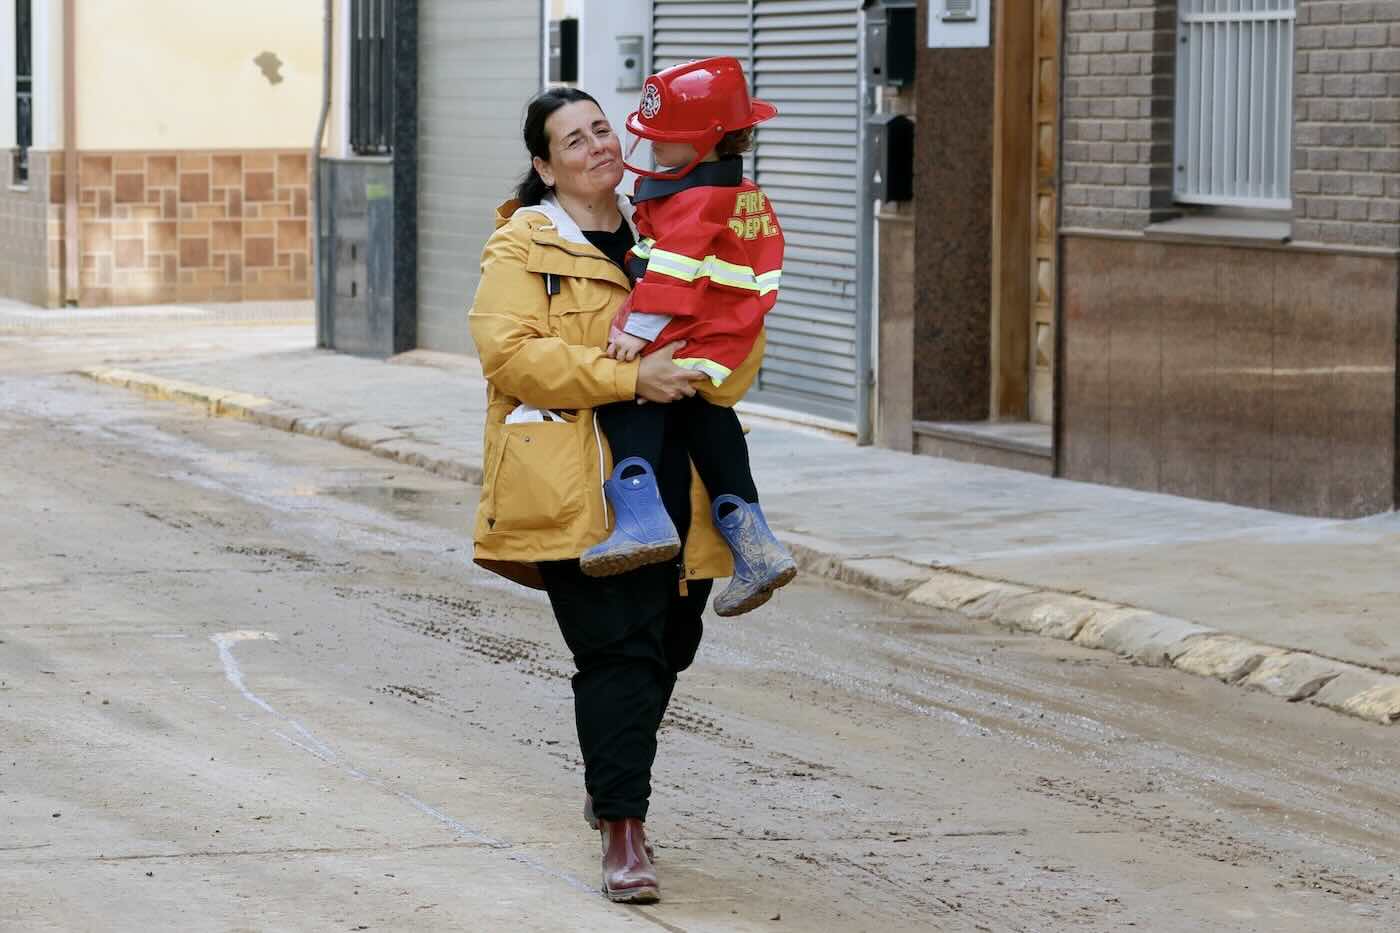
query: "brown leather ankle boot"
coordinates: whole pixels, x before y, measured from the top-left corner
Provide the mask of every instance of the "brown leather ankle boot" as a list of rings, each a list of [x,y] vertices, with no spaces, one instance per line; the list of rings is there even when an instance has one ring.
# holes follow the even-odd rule
[[[652,903],[659,900],[659,886],[655,870],[645,850],[643,822],[635,817],[618,821],[599,820],[602,850],[602,869],[604,894],[612,901],[626,903]]]
[[[583,816],[588,826],[595,831],[600,830],[599,821],[594,812],[592,799],[591,795],[586,793],[583,809]],[[657,858],[654,848],[648,837],[643,829],[644,848],[649,859],[655,862]]]

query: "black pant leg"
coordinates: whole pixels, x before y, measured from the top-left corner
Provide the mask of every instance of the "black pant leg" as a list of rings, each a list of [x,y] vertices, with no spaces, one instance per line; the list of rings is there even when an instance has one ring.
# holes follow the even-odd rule
[[[585,786],[593,797],[595,814],[604,819],[646,818],[650,792],[650,776],[656,753],[656,733],[676,678],[667,658],[666,633],[677,582],[671,564],[648,567],[614,577],[596,578],[583,575],[576,561],[540,562],[539,566],[560,630],[573,656],[577,672],[572,679],[578,737],[585,764]]]
[[[658,482],[663,503],[682,541],[688,537],[691,521],[691,504],[690,497],[692,477],[690,456],[687,451],[685,437],[676,424],[677,419],[684,413],[673,404],[642,407],[657,407],[664,415],[664,442],[657,468]],[[684,554],[677,561],[677,581],[680,577]]]
[[[690,581],[687,595],[673,594],[663,639],[663,648],[669,673],[665,683],[663,699],[657,725],[658,730],[669,705],[679,673],[687,669],[693,661],[703,636],[703,625],[702,616],[713,587],[713,580]]]
[[[733,409],[713,404],[698,395],[672,404],[675,409],[669,425],[680,427],[685,439],[685,445],[711,500],[725,494],[734,495],[749,503],[758,503],[758,494],[752,476],[747,446],[739,420]]]
[[[598,407],[595,412],[599,427],[608,441],[615,464],[633,456],[645,460],[657,473],[662,455],[667,423],[667,406],[650,403],[643,405],[631,400]]]

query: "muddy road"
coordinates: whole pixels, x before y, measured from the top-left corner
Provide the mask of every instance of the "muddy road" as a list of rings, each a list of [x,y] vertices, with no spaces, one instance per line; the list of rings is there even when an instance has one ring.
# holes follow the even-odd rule
[[[614,907],[598,896],[597,838],[584,827],[567,658],[543,598],[474,569],[467,534],[476,490],[351,450],[136,397],[57,372],[83,354],[81,341],[48,358],[25,339],[0,340],[0,870],[0,930],[1034,930],[1381,931],[1400,927],[1400,771],[1394,731],[1220,685],[802,579],[762,610],[735,622],[711,618],[696,667],[683,678],[663,734],[649,829],[658,846],[664,902],[651,908]],[[101,359],[124,360],[122,347],[102,345]]]

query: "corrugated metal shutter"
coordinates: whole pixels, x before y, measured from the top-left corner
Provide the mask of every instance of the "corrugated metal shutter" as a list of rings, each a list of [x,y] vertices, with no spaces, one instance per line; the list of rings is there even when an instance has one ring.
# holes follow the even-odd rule
[[[850,422],[856,421],[856,358],[859,100],[858,2],[850,0],[754,0],[754,94],[777,105],[781,117],[759,131],[755,180],[772,200],[786,236],[786,253],[779,302],[768,318],[768,351],[755,398]]]
[[[676,64],[703,58],[729,55],[740,59],[749,71],[751,31],[751,13],[749,0],[655,0],[653,7],[653,70],[658,71]]]
[[[853,423],[856,419],[856,359],[859,97],[859,0],[753,0],[749,2],[654,0],[653,58],[656,69],[706,56],[733,55],[743,60],[758,96],[777,104],[781,117],[761,130],[750,171],[773,202],[788,240],[780,302],[768,318],[769,341],[766,362],[750,399]]]
[[[418,346],[454,352],[473,352],[466,328],[466,311],[477,285],[480,251],[493,229],[494,209],[506,199],[527,162],[520,134],[524,105],[541,87],[542,5],[518,0],[422,0],[420,4]]]

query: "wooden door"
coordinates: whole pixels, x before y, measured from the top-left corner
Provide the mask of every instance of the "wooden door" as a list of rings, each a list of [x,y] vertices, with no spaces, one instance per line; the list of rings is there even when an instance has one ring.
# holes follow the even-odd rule
[[[1035,154],[1031,192],[1034,214],[1032,225],[1029,348],[1030,369],[1028,411],[1030,420],[1049,424],[1053,417],[1054,310],[1056,294],[1057,157],[1058,139],[1059,55],[1061,0],[1035,0],[1034,59],[1032,105]]]
[[[1053,414],[1054,330],[1059,70],[1058,62],[1061,0],[1004,0],[997,26],[993,210],[992,367],[991,418],[995,420],[1030,420],[1049,424]]]

